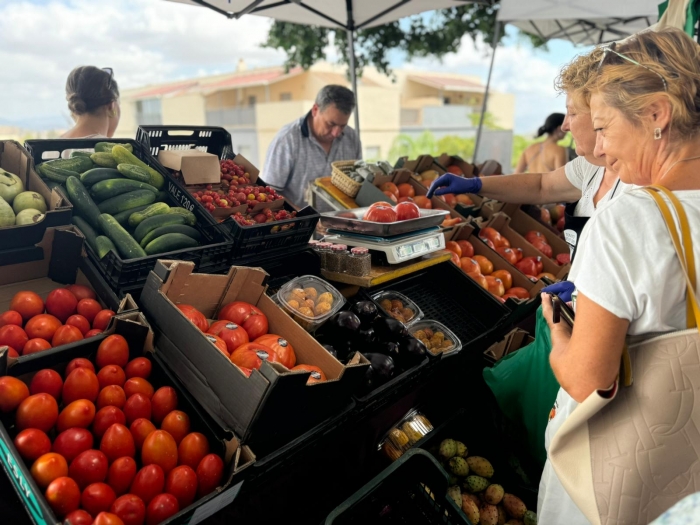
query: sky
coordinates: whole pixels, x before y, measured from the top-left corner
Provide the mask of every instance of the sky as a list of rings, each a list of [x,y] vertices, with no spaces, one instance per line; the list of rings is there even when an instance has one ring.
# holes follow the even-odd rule
[[[281,65],[286,57],[283,52],[259,46],[265,41],[271,20],[251,15],[235,22],[207,9],[158,0],[3,0],[0,4],[0,60],[2,72],[0,95],[0,124],[14,124],[33,129],[45,129],[65,126],[70,120],[64,92],[66,76],[76,66],[89,64],[113,68],[120,87],[124,89],[154,83],[235,70],[240,57],[245,60],[249,68]],[[515,29],[508,27],[504,45],[497,49],[492,85],[494,89],[516,94],[516,133],[531,133],[539,127],[550,112],[564,112],[564,100],[553,90],[553,81],[561,67],[577,54],[587,50],[562,41],[550,42],[547,51],[534,49],[517,38]],[[465,37],[459,50],[446,56],[440,61],[432,59],[416,59],[409,63],[400,52],[391,54],[391,67],[435,70],[476,75],[486,81],[489,59],[487,45],[475,46],[469,37]]]

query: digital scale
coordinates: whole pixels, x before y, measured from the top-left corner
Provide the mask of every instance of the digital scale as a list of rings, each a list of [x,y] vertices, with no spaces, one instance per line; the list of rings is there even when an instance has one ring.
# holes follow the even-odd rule
[[[443,233],[438,227],[426,229],[388,237],[382,237],[329,229],[324,241],[336,244],[344,244],[350,247],[364,247],[369,249],[372,256],[373,263],[383,265],[399,264],[445,248],[445,241]]]

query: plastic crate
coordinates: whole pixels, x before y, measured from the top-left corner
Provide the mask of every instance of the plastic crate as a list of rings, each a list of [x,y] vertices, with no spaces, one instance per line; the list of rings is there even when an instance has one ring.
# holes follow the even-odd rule
[[[100,260],[90,246],[87,247],[88,254],[98,267],[111,287],[120,294],[125,290],[134,291],[144,286],[149,273],[158,259],[171,259],[193,261],[198,269],[203,272],[208,268],[221,268],[230,264],[232,242],[218,229],[214,218],[201,207],[191,207],[183,206],[172,191],[168,191],[166,202],[171,206],[186,207],[195,214],[197,221],[196,227],[202,234],[205,245],[197,247],[128,260],[124,260],[111,251]],[[69,149],[93,149],[96,143],[106,139],[54,139],[52,140],[29,140],[25,145],[35,164],[54,158],[59,158],[62,152]],[[109,139],[109,141],[123,144],[127,143],[132,145],[134,155],[165,176],[170,176],[153,158],[141,144],[129,139]]]
[[[152,156],[156,158],[160,151],[171,149],[195,149],[218,156],[222,160],[235,158],[232,144],[231,134],[222,127],[200,126],[142,126],[137,129],[136,141],[144,145]]]
[[[468,519],[447,495],[448,481],[447,475],[431,455],[422,450],[416,449],[408,452],[364,486],[332,512],[325,520],[325,525],[361,524],[365,525],[384,524],[431,525],[435,524],[454,525],[471,525]]]

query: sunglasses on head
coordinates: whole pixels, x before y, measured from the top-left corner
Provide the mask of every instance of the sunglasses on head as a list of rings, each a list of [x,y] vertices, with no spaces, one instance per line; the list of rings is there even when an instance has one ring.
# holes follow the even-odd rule
[[[607,46],[603,47],[603,54],[597,68],[597,72],[601,72],[600,71],[610,53],[614,54],[623,59],[635,65],[643,68],[653,73],[658,76],[661,80],[664,87],[664,91],[668,91],[668,87],[667,80],[659,73],[633,59],[615,50],[617,42],[613,42],[613,43]]]
[[[109,74],[109,77],[107,82],[108,88],[111,86],[113,78],[113,68],[109,67],[105,67],[100,69]]]

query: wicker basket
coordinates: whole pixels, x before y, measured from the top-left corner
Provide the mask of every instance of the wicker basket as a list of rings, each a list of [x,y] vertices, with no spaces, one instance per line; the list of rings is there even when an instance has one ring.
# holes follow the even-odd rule
[[[339,189],[345,194],[352,198],[356,196],[361,188],[362,184],[357,182],[350,178],[347,174],[354,170],[354,166],[356,161],[352,160],[346,161],[336,161],[331,163],[332,169],[331,183]]]

